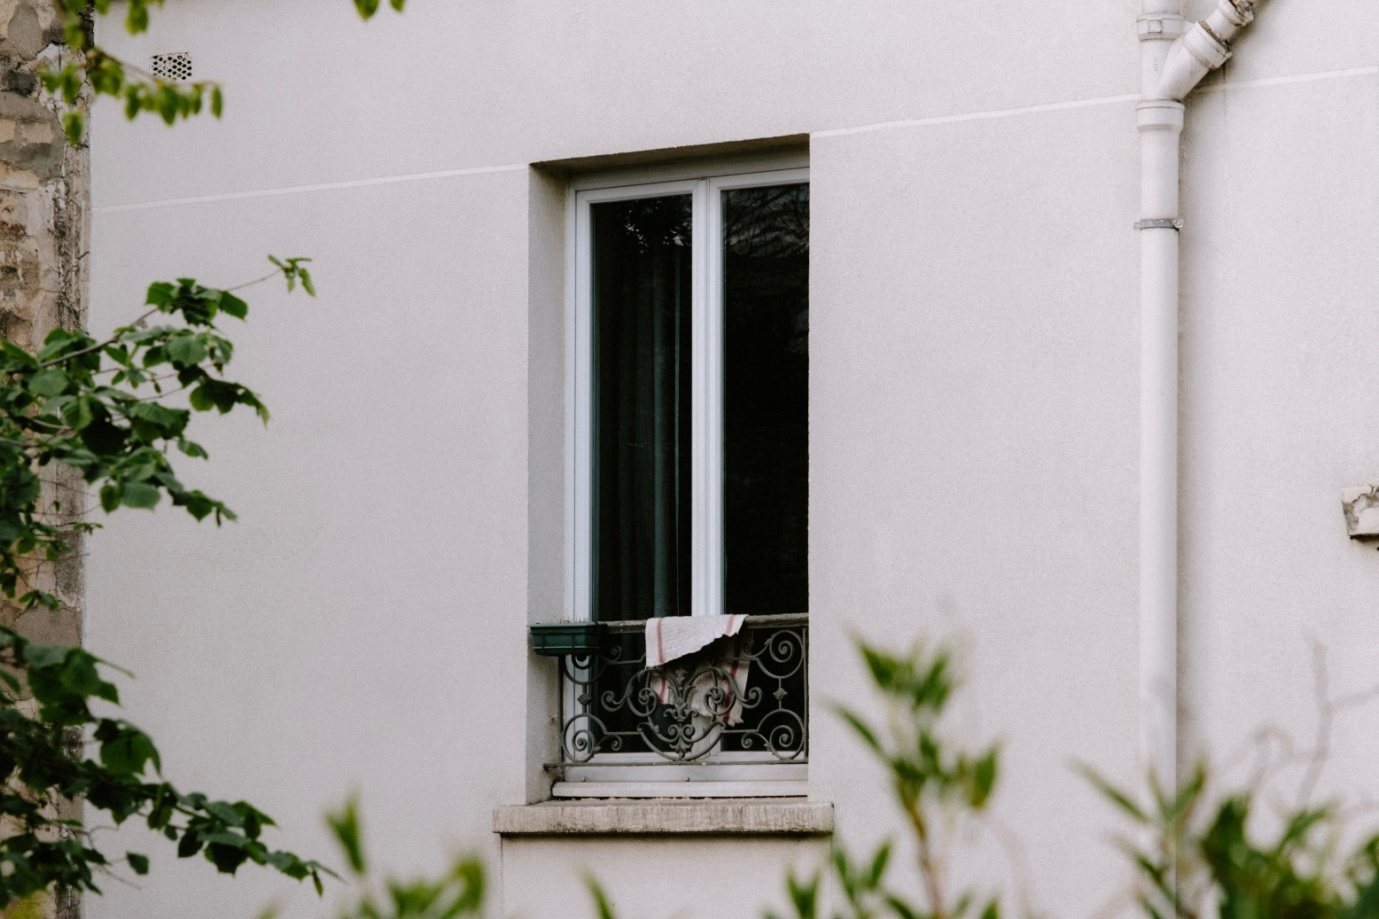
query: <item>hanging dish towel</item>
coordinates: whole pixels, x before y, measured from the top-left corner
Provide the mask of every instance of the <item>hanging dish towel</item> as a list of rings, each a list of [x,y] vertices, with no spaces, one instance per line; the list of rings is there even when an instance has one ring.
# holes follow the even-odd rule
[[[649,668],[660,667],[668,662],[700,650],[718,638],[737,635],[746,619],[745,615],[735,614],[716,616],[678,616],[647,619],[646,624],[646,663]]]
[[[741,694],[745,693],[750,663],[743,653],[742,643],[740,639],[725,644],[710,668],[696,674],[688,688],[689,698],[681,701],[697,714],[734,726],[741,722],[743,709]],[[646,664],[648,668],[660,668],[667,663],[698,651],[721,638],[737,636],[747,617],[740,614],[718,616],[683,616],[649,619],[646,623]],[[668,703],[671,692],[670,680],[655,675],[651,684],[662,704]],[[727,693],[728,710],[722,710],[723,693]],[[725,687],[723,673],[730,677],[731,683]]]

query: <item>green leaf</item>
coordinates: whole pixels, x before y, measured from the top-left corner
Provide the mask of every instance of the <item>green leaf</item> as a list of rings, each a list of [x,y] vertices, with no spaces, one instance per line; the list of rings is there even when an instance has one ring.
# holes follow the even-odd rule
[[[220,299],[220,307],[226,314],[239,319],[245,319],[248,312],[248,306],[246,302],[234,295],[228,292],[223,292]]]
[[[992,749],[975,763],[973,774],[973,792],[970,803],[975,808],[981,808],[989,798],[997,777],[997,769],[998,749]]]
[[[40,371],[31,377],[29,383],[29,390],[36,395],[47,397],[54,397],[60,395],[68,388],[70,381],[68,374],[61,370],[50,369]]]
[[[124,111],[127,119],[131,120],[135,118],[142,109],[144,100],[144,91],[141,85],[135,83],[126,85],[124,92],[125,100]]]
[[[49,610],[55,611],[59,608],[60,604],[56,596],[46,591],[35,589],[22,594],[17,601],[20,607],[26,610],[42,607]]]
[[[232,826],[238,826],[242,824],[242,817],[231,804],[221,801],[211,801],[206,804],[205,810],[222,821]]]
[[[1077,763],[1074,768],[1105,797],[1138,823],[1147,824],[1151,822],[1146,813],[1123,791],[1112,785],[1093,769],[1085,764]]]
[[[858,715],[845,707],[834,705],[833,709],[873,751],[882,752],[882,746],[874,730]]]
[[[149,23],[149,14],[144,0],[131,0],[126,18],[126,26],[129,34],[138,34],[147,30]]]
[[[199,444],[183,438],[178,438],[177,444],[180,451],[189,457],[196,458],[207,458],[208,454]]]
[[[123,450],[127,435],[126,431],[114,425],[106,418],[96,417],[80,431],[80,438],[83,444],[95,454],[116,454]]]
[[[123,488],[122,503],[127,507],[139,509],[152,509],[157,505],[161,497],[161,490],[154,486],[144,482],[126,482]]]
[[[616,919],[616,914],[612,905],[604,890],[595,878],[591,876],[585,876],[585,883],[594,901],[598,919]]]
[[[817,872],[809,878],[800,881],[796,876],[792,868],[787,874],[786,881],[787,893],[799,919],[816,919],[818,894],[822,878],[822,874]]]
[[[177,847],[177,853],[180,858],[186,858],[194,855],[201,850],[203,843],[196,831],[189,828],[183,835]]]
[[[84,111],[77,107],[63,113],[61,120],[64,137],[71,146],[80,146],[84,136],[84,130],[85,118]]]
[[[261,835],[262,827],[265,823],[272,824],[271,819],[243,802],[235,804],[235,809],[242,813],[242,822],[245,835],[252,839],[256,839]]]
[[[64,663],[73,649],[65,646],[37,644],[26,642],[23,645],[23,660],[31,670],[38,670],[56,667]]]
[[[888,841],[880,847],[875,854],[870,865],[866,879],[868,888],[873,890],[878,887],[886,869],[891,853],[891,845]]]
[[[886,902],[892,911],[901,919],[920,919],[924,914],[909,904],[894,895],[887,895]]]
[[[1205,787],[1207,776],[1206,765],[1198,763],[1188,778],[1180,783],[1171,811],[1164,816],[1171,821],[1176,821],[1191,811],[1195,806]]]
[[[131,868],[137,875],[147,875],[149,868],[149,859],[144,855],[132,852],[126,852],[126,858]]]
[[[152,764],[155,769],[161,768],[158,753],[148,735],[127,725],[121,725],[106,733],[109,739],[101,739],[100,762],[115,773],[132,777],[143,774],[147,765]]]
[[[357,800],[351,796],[337,813],[327,815],[327,822],[330,829],[344,853],[351,871],[358,876],[363,876],[366,871],[366,861],[363,853],[357,807]]]
[[[859,649],[875,685],[884,691],[894,689],[897,683],[897,677],[900,667],[900,662],[895,658],[876,649],[863,644],[859,644]]]
[[[182,366],[198,364],[206,358],[207,354],[205,344],[198,335],[190,334],[182,334],[169,339],[166,346],[168,354],[175,366]]]
[[[61,415],[64,422],[75,431],[82,431],[94,422],[94,413],[92,407],[92,399],[83,397],[73,399],[62,406]]]
[[[154,282],[148,289],[146,304],[161,308],[166,307],[171,301],[176,288],[172,284],[165,282]]]
[[[26,368],[37,369],[39,362],[36,356],[6,339],[0,339],[0,350],[3,354],[4,358],[10,362]]]

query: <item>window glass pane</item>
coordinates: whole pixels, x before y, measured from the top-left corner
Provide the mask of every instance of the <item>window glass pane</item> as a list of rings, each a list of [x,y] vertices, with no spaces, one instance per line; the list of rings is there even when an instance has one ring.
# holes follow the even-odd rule
[[[724,257],[724,483],[725,613],[762,614],[807,611],[808,457],[808,318],[809,190],[806,184],[723,191]]]
[[[592,204],[593,398],[593,609],[596,620],[619,620],[685,614],[690,612],[691,431],[691,198],[688,194]]]

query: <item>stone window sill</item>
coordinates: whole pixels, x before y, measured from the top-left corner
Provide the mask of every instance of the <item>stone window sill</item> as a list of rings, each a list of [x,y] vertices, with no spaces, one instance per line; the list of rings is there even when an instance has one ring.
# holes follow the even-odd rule
[[[503,837],[666,835],[706,836],[713,835],[784,836],[806,837],[832,835],[834,827],[833,803],[775,799],[699,800],[675,801],[553,801],[530,805],[500,806],[493,811],[493,831]]]

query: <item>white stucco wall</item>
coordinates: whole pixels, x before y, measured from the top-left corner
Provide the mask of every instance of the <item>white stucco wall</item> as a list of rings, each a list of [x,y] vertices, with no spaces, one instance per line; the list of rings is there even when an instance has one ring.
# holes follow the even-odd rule
[[[1006,777],[1025,793],[1010,798],[1046,893],[1062,903],[1087,897],[1086,881],[1069,873],[1067,839],[1092,864],[1106,856],[1097,837],[1105,815],[1067,764],[1075,757],[1123,771],[1134,761],[1135,557],[1134,529],[1137,346],[1134,296],[1123,284],[1135,271],[1135,239],[1120,231],[1119,215],[1133,208],[1134,178],[1112,163],[1133,160],[1135,136],[1121,129],[1132,108],[1126,103],[1056,113],[829,136],[813,140],[812,455],[815,653],[826,680],[819,696],[864,697],[843,630],[904,647],[919,634],[954,634],[968,651],[971,687],[960,703],[973,731],[1007,738]],[[811,780],[838,802],[843,829],[888,824],[889,790],[881,780],[856,783],[856,774],[874,775],[862,752],[830,718],[817,718]],[[1097,251],[1096,260],[1063,258],[1059,251]]]
[[[151,275],[249,278],[266,266],[259,251],[312,251],[321,298],[285,297],[277,284],[254,292],[250,324],[236,337],[241,377],[264,394],[275,416],[267,431],[247,416],[201,427],[214,462],[186,475],[238,511],[241,521],[214,533],[174,514],[125,516],[95,541],[90,564],[88,636],[104,657],[129,662],[141,677],[126,691],[132,711],[166,746],[168,772],[187,785],[248,797],[293,828],[294,845],[321,852],[320,810],[356,786],[367,805],[373,847],[391,861],[439,865],[449,843],[484,844],[491,806],[523,797],[522,744],[488,743],[524,721],[524,642],[526,501],[523,475],[504,474],[525,465],[525,173],[509,171],[432,183],[123,213],[102,220],[94,250],[155,238],[165,240],[148,260],[102,263],[101,302],[133,305]],[[135,915],[174,915],[185,892],[152,884],[141,894],[114,887],[101,909],[129,900]],[[255,915],[265,890],[258,884],[216,884],[199,869],[191,875],[237,906],[224,914]],[[442,229],[419,215],[466,213]],[[495,628],[505,609],[519,616],[512,629]],[[241,244],[252,226],[252,250]]]
[[[1371,336],[1379,320],[1379,83],[1372,71],[1283,86],[1254,86],[1209,92],[1198,99],[1188,128],[1196,139],[1185,162],[1185,217],[1195,229],[1184,260],[1185,288],[1192,298],[1183,318],[1182,530],[1184,655],[1190,748],[1223,751],[1268,722],[1291,732],[1300,748],[1311,743],[1317,717],[1312,642],[1327,652],[1331,694],[1338,697],[1372,688],[1379,649],[1378,569],[1373,545],[1343,539],[1338,490],[1379,478],[1379,441],[1370,433],[1379,417],[1379,364],[1356,356],[1351,343]],[[1377,712],[1372,706],[1342,716],[1327,787],[1348,794],[1371,794]]]
[[[352,788],[361,790],[372,849],[404,871],[438,868],[451,846],[478,846],[502,872],[508,908],[525,916],[581,915],[579,868],[595,867],[632,917],[671,915],[669,872],[683,864],[694,896],[679,915],[754,915],[753,885],[773,896],[797,842],[584,841],[579,847],[492,838],[490,810],[539,796],[541,723],[550,688],[525,649],[524,623],[558,616],[563,374],[563,185],[527,163],[808,134],[812,189],[811,342],[811,797],[836,803],[839,832],[859,845],[896,831],[877,772],[820,703],[865,695],[846,634],[903,645],[919,634],[955,636],[970,671],[957,719],[972,739],[1004,738],[1006,783],[997,807],[1028,853],[1038,904],[1053,914],[1092,912],[1119,885],[1108,812],[1068,766],[1080,758],[1129,783],[1135,780],[1138,390],[1134,3],[992,3],[977,16],[901,3],[473,4],[411,0],[407,13],[360,25],[346,3],[184,0],[158,13],[149,37],[111,40],[134,62],[153,52],[190,50],[199,75],[224,79],[229,99],[223,122],[127,124],[105,103],[94,122],[93,319],[100,328],[134,316],[150,279],[189,275],[227,285],[258,275],[264,253],[311,255],[321,297],[286,299],[274,284],[255,289],[235,365],[275,411],[266,432],[248,418],[201,425],[214,462],[186,474],[241,513],[219,532],[167,513],[117,516],[90,549],[87,632],[93,650],[139,673],[125,691],[131,718],[153,732],[175,781],[258,802],[283,823],[280,845],[328,853],[318,815]],[[1364,350],[1379,316],[1379,11],[1370,0],[1337,0],[1343,35],[1289,3],[1266,7],[1224,75],[1190,103],[1184,174],[1182,665],[1187,753],[1229,751],[1266,719],[1305,734],[1314,719],[1308,635],[1328,645],[1336,691],[1368,687],[1379,646],[1379,555],[1345,540],[1338,488],[1379,479],[1379,366]],[[279,896],[293,918],[321,914],[309,892],[254,872],[226,882],[204,866],[159,857],[141,891],[111,883],[92,917],[185,917],[192,902],[246,917]],[[1347,727],[1334,787],[1360,782],[1375,732]],[[979,848],[964,869],[990,878],[999,859]],[[715,900],[699,866],[725,879]]]

